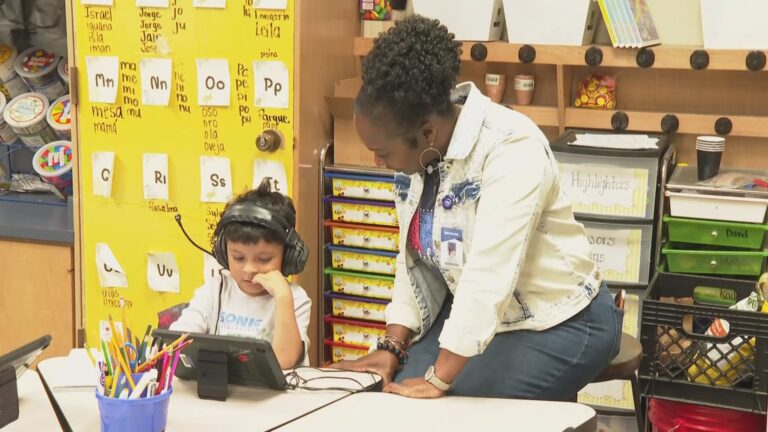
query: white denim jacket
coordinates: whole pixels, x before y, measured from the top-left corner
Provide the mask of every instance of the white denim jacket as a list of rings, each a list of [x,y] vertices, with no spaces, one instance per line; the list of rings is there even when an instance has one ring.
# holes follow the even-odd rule
[[[431,327],[447,295],[446,285],[454,297],[451,313],[439,338],[441,347],[466,357],[482,354],[496,333],[517,330],[544,330],[561,323],[584,309],[598,293],[602,279],[590,257],[590,247],[583,226],[574,219],[571,204],[560,185],[560,174],[546,137],[530,119],[519,113],[493,103],[470,82],[456,86],[453,97],[456,102],[466,98],[443,162],[439,163],[440,183],[436,198],[431,246],[440,256],[438,264],[442,278],[406,247],[409,226],[418,206],[424,184],[422,174],[409,176],[398,173],[395,177],[396,202],[400,224],[400,251],[397,261],[393,299],[386,309],[386,324],[399,324],[415,331],[417,341]],[[449,258],[447,243],[452,239],[453,256]]]

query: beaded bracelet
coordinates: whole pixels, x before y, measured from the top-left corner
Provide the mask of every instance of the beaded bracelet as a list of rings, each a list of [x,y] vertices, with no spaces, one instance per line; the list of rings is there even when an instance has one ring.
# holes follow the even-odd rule
[[[400,369],[407,363],[409,355],[408,352],[401,348],[398,343],[394,342],[390,337],[386,337],[377,341],[376,350],[382,350],[387,351],[395,355],[398,360],[398,369]]]

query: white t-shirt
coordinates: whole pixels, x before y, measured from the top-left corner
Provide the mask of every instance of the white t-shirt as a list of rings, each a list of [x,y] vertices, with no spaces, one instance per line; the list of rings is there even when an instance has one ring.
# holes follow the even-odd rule
[[[190,304],[182,313],[178,320],[171,324],[170,330],[179,331],[216,334],[221,335],[254,338],[273,341],[275,301],[271,295],[257,296],[250,296],[242,292],[227,270],[220,272],[224,279],[224,283],[220,284],[222,278],[218,275],[196,290]],[[301,365],[308,365],[309,338],[307,334],[311,313],[311,302],[304,289],[293,283],[291,289],[293,294],[295,315],[301,338],[304,343],[305,355]],[[219,309],[219,289],[222,285],[220,313],[216,316]],[[218,329],[215,328],[218,318]]]

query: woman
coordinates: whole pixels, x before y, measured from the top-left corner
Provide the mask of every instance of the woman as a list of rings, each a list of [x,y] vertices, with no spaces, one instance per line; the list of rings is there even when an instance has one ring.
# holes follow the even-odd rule
[[[387,336],[377,343],[377,350],[356,361],[338,363],[343,369],[375,371],[384,377],[386,391],[412,397],[438,397],[450,390],[455,395],[560,400],[571,400],[581,388],[595,378],[618,352],[622,317],[590,256],[590,247],[582,225],[575,221],[570,202],[561,188],[558,167],[543,132],[527,117],[492,102],[471,83],[455,84],[460,65],[460,46],[446,28],[434,20],[416,16],[403,20],[376,41],[363,66],[363,85],[356,100],[355,123],[358,134],[379,163],[397,171],[395,184],[401,235],[393,298],[386,310]]]

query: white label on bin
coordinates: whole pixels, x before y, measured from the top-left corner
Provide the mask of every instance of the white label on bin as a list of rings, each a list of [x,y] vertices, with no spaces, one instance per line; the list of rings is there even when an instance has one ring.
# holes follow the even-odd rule
[[[587,164],[574,164],[560,163],[561,182],[567,194],[572,199],[574,211],[581,213],[610,215],[615,216],[642,217],[646,214],[648,170],[642,169],[623,168],[615,166]]]
[[[639,282],[640,267],[642,263],[642,231],[638,229],[603,229],[584,226],[591,246],[591,257],[601,270],[605,278],[609,280],[625,282]]]

